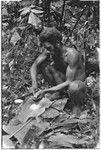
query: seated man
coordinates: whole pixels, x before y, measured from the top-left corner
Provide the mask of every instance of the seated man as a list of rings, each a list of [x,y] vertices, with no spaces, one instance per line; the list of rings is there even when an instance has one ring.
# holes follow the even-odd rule
[[[43,48],[44,46],[44,50],[42,54],[36,59],[31,68],[31,74],[33,91],[35,91],[36,88],[37,90],[37,69],[40,69],[43,73],[48,81],[50,82],[52,87],[43,90],[38,92],[39,97],[41,98],[45,95],[43,94],[50,93],[59,92],[65,90],[67,90],[73,105],[73,111],[79,113],[81,106],[83,100],[85,96],[85,83],[83,82],[85,78],[85,68],[84,63],[80,54],[76,49],[72,48],[68,48],[62,45],[61,41],[62,39],[62,37],[60,33],[57,29],[53,28],[46,28],[40,35],[40,41]],[[49,64],[45,63],[51,61],[52,59],[52,63]],[[43,68],[44,65],[44,70]]]

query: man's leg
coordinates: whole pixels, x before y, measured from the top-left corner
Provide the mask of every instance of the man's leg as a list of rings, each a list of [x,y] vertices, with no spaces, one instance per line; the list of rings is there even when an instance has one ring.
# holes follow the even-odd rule
[[[50,66],[49,65],[45,67],[43,66],[40,67],[40,73],[44,76],[42,77],[46,80],[44,81],[47,81],[49,85],[54,86],[56,85],[55,81],[51,72],[50,71]]]
[[[52,67],[54,66],[47,66],[45,69],[44,74],[47,76],[47,80],[50,85],[54,86],[63,82],[62,78],[61,77],[65,76],[61,74],[60,76],[60,72],[59,72]],[[60,92],[57,92],[52,94],[51,93],[50,100],[55,100],[61,98],[61,93]]]
[[[72,102],[73,113],[77,115],[78,116],[80,116],[81,110],[81,106],[82,108],[83,104],[86,94],[86,90],[85,83],[79,80],[75,81],[71,82],[71,83],[68,90],[69,96]]]
[[[63,83],[66,79],[66,76],[62,73],[56,70],[54,67],[50,66],[50,71],[55,81],[56,85]]]

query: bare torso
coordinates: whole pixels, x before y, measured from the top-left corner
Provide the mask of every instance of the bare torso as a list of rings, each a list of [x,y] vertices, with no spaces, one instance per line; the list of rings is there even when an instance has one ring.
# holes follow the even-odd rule
[[[56,71],[60,77],[64,77],[61,79],[64,81],[68,79],[69,78],[68,74],[69,75],[70,70],[72,67],[76,67],[77,68],[75,73],[73,81],[74,80],[79,80],[84,81],[85,77],[85,67],[83,62],[81,56],[78,51],[73,48],[69,48],[63,47],[62,52],[60,55],[58,54],[53,57],[54,65],[54,74],[55,72]]]
[[[84,64],[82,60],[81,56],[78,51],[73,48],[69,48],[61,46],[61,47],[57,48],[56,46],[54,51],[55,51],[54,55],[48,54],[50,53],[46,50],[37,58],[32,67],[32,78],[33,84],[35,84],[34,82],[33,71],[34,73],[36,69],[33,68],[37,68],[33,66],[39,65],[39,70],[40,70],[44,77],[49,83],[49,84],[53,85],[57,85],[64,82],[68,80],[72,82],[72,81],[77,80],[79,80],[84,81],[85,77],[85,69]]]

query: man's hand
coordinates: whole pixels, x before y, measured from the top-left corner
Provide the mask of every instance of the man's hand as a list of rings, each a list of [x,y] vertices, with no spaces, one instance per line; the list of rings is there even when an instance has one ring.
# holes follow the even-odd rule
[[[33,95],[36,93],[37,87],[38,89],[37,82],[35,81],[33,82],[32,83],[32,89]]]
[[[45,94],[45,90],[42,90],[38,91],[35,95],[34,94],[35,98],[42,99]]]
[[[33,97],[37,91],[37,88],[33,87],[30,87],[29,90],[30,93],[33,93]]]

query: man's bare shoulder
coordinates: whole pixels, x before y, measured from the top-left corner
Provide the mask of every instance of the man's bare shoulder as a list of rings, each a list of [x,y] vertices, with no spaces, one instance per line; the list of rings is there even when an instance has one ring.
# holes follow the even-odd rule
[[[72,57],[76,58],[74,57],[79,57],[80,55],[80,54],[75,48],[69,47],[64,46],[63,49],[63,54],[66,58],[67,56],[69,60],[69,58],[71,59],[71,57]],[[70,57],[69,57],[69,56],[70,56]]]
[[[72,53],[79,54],[79,53],[75,48],[71,47],[69,47],[63,46],[63,51],[66,53]]]
[[[66,62],[70,65],[73,66],[75,65],[79,62],[80,58],[79,60],[80,56],[80,55],[78,51],[74,48],[68,47],[64,47],[63,50],[64,51],[63,54],[65,62]]]
[[[35,63],[39,65],[40,64],[47,59],[48,59],[49,55],[48,57],[49,53],[48,55],[47,51],[44,51],[36,58]]]

